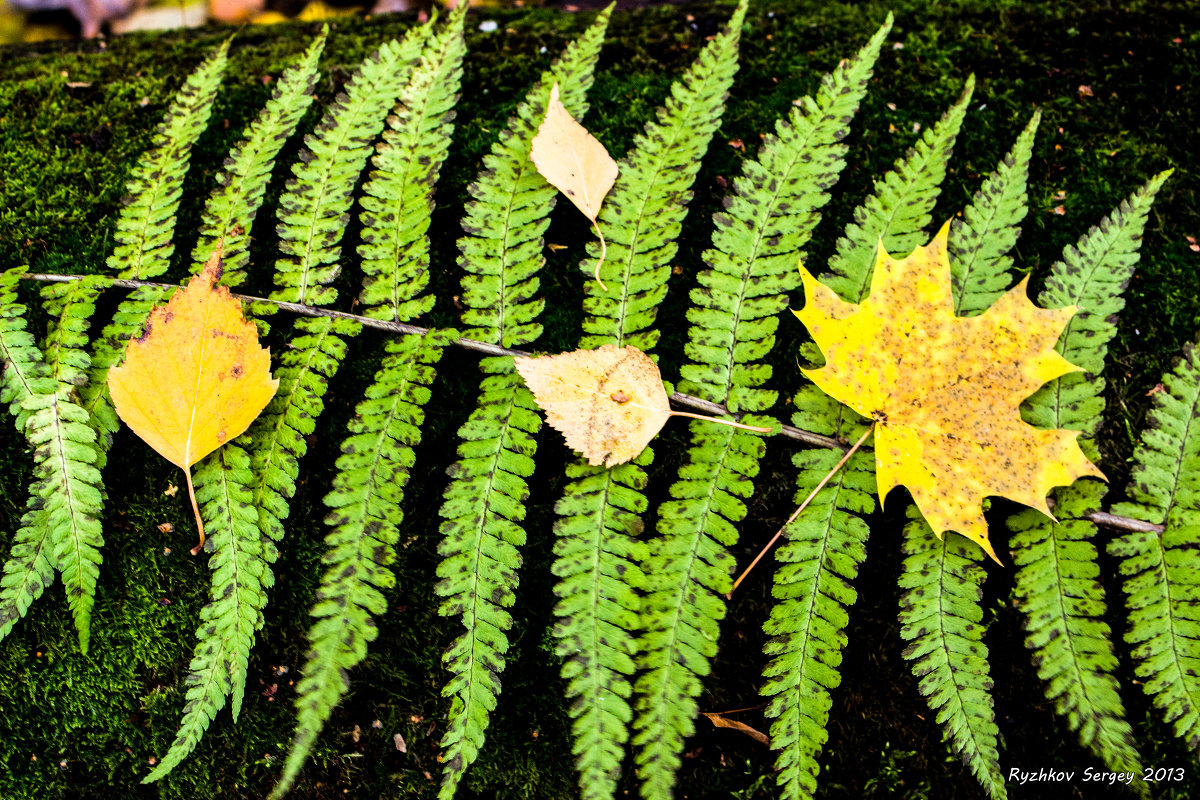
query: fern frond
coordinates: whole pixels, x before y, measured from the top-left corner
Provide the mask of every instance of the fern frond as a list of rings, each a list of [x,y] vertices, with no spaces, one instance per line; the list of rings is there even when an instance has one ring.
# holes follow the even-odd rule
[[[832,702],[830,692],[840,684],[839,668],[846,643],[847,610],[858,598],[852,584],[865,557],[869,530],[862,518],[875,510],[874,453],[860,450],[835,474],[800,517],[785,529],[786,542],[779,548],[772,595],[776,599],[763,630],[772,637],[763,651],[771,659],[763,671],[764,683],[759,693],[770,699],[764,713],[774,719],[770,731],[772,749],[777,750],[776,779],[782,798],[793,800],[815,796],[820,752],[828,738],[827,725]],[[796,398],[794,423],[827,435],[860,437],[865,422],[811,384],[802,388]],[[804,450],[793,455],[793,463],[799,468],[797,500],[805,498],[842,456],[834,450]]]
[[[317,618],[309,632],[310,647],[296,688],[297,726],[283,772],[271,796],[280,797],[289,789],[334,707],[349,688],[347,671],[365,658],[368,645],[377,635],[375,619],[387,610],[383,591],[395,585],[391,568],[403,515],[399,505],[414,462],[413,448],[420,442],[424,410],[443,349],[457,337],[456,332],[443,330],[388,339],[384,360],[349,426],[350,435],[343,443],[332,490],[323,500],[331,510],[325,521],[334,528],[326,538],[328,550],[322,560],[327,565],[311,615]]]
[[[1108,553],[1123,560],[1120,567],[1129,615],[1129,629],[1125,635],[1137,662],[1135,669],[1143,688],[1192,751],[1200,750],[1200,570],[1196,563],[1196,551],[1200,543],[1200,349],[1189,343],[1172,371],[1162,377],[1164,391],[1155,395],[1155,404],[1149,414],[1147,428],[1134,455],[1134,466],[1128,492],[1132,501],[1115,505],[1112,512],[1167,526],[1163,533],[1135,532],[1115,539],[1108,545]]]
[[[328,33],[327,25],[301,57],[278,78],[271,97],[245,132],[244,138],[232,148],[216,180],[217,186],[206,202],[200,236],[192,254],[192,272],[198,272],[220,243],[222,247],[222,284],[236,287],[245,281],[244,267],[249,258],[250,229],[263,199],[276,157],[313,101],[313,91],[318,74],[318,64]]]
[[[914,504],[908,504],[903,546],[905,558],[899,584],[903,591],[900,615],[901,637],[910,643],[903,654],[920,680],[919,688],[950,741],[990,797],[1001,800],[1007,796],[997,748],[998,732],[991,692],[993,684],[989,671],[980,603],[985,572],[980,563],[986,557],[979,545],[951,532],[936,537]]]
[[[521,526],[540,422],[535,399],[514,371],[511,358],[488,358],[481,363],[485,376],[475,410],[459,431],[459,460],[447,470],[453,479],[446,490],[442,516],[438,594],[444,598],[438,613],[459,618],[465,629],[442,656],[451,677],[442,694],[451,698],[443,749],[442,800],[452,798],[466,770],[477,759],[499,692],[509,629],[525,532]],[[533,297],[538,288],[544,235],[557,194],[529,160],[532,140],[545,113],[550,87],[558,83],[562,102],[577,119],[586,113],[586,99],[612,7],[602,11],[584,34],[571,44],[528,93],[484,162],[484,167],[468,190],[472,197],[462,224],[467,235],[459,239],[464,324],[470,338],[514,347],[536,340],[543,327],[536,321],[545,301]]]
[[[197,643],[185,682],[189,687],[181,723],[167,754],[143,780],[144,784],[162,779],[192,752],[217,713],[232,694],[234,720],[238,717],[245,686],[248,661],[256,630],[260,627],[267,589],[274,581],[265,554],[275,546],[262,537],[252,502],[250,458],[237,443],[228,443],[203,460],[195,469],[195,490],[207,533],[204,550],[212,554],[209,563],[212,573],[209,603],[201,610],[201,626],[197,630]]]
[[[30,412],[25,405],[26,400],[36,395],[51,395],[56,388],[41,350],[26,329],[26,306],[18,302],[17,285],[26,268],[20,267],[0,273],[0,358],[3,364],[3,375],[0,381],[0,402],[8,405],[16,420],[18,429],[24,433]],[[40,491],[36,486],[31,494],[29,509],[23,516],[0,580],[0,641],[4,638],[33,603],[53,581],[54,571],[48,526],[41,505]]]
[[[1012,149],[989,176],[960,217],[953,220],[948,239],[948,250],[956,315],[969,316],[978,314],[991,306],[1008,288],[1012,259],[1008,254],[1015,245],[1020,232],[1019,226],[1027,213],[1027,195],[1026,190],[1031,152],[1041,114],[1037,111],[1018,138]]]
[[[825,77],[816,99],[804,98],[765,140],[757,161],[747,161],[725,205],[727,213],[715,214],[714,248],[704,254],[710,268],[699,275],[700,287],[692,291],[691,325],[685,352],[695,362],[682,367],[681,390],[738,410],[766,411],[774,404],[776,393],[759,388],[770,377],[771,367],[760,360],[773,348],[778,314],[787,304],[787,293],[800,284],[796,264],[843,165],[846,146],[840,143],[866,91],[874,63],[892,22],[891,16],[858,54]],[[648,590],[642,608],[635,745],[643,798],[670,798],[685,738],[693,733],[701,682],[715,649],[734,562],[726,549],[737,542],[737,532],[765,446],[760,437],[730,428],[692,423],[692,445],[670,491],[673,500],[659,507],[658,536],[649,543]],[[742,422],[771,426],[771,419]]]
[[[620,163],[618,176],[599,213],[599,223],[607,239],[607,253],[599,274],[606,288],[594,280],[586,281],[582,348],[595,348],[605,344],[632,345],[648,352],[658,340],[659,332],[653,328],[659,304],[666,294],[671,262],[678,249],[677,240],[691,197],[691,186],[699,170],[704,153],[722,118],[726,99],[736,71],[739,38],[748,0],[741,0],[726,29],[705,46],[697,59],[672,87],[669,97]],[[591,240],[581,269],[592,277],[601,251],[599,243]]]
[[[253,476],[253,505],[258,509],[261,528],[274,541],[279,542],[284,536],[283,521],[288,517],[290,500],[295,494],[300,459],[307,451],[306,437],[315,430],[316,420],[324,409],[323,397],[347,350],[346,340],[358,334],[361,328],[358,322],[322,317],[301,319],[296,322],[297,331],[282,354],[274,376],[280,381],[278,390],[264,411],[239,440],[250,451]]]
[[[883,41],[891,29],[891,15],[858,54],[825,76],[815,99],[806,97],[796,102],[788,119],[779,121],[774,135],[766,134],[757,160],[747,160],[725,203],[725,211],[714,215],[713,248],[703,254],[709,268],[698,275],[700,286],[691,292],[692,307],[686,313],[691,326],[685,352],[694,363],[681,367],[680,391],[738,410],[765,411],[775,403],[776,393],[756,388],[771,376],[770,365],[756,363],[772,348],[779,314],[787,305],[787,294],[799,286],[798,262],[834,186],[845,164],[846,145],[841,143],[865,93]]]
[[[46,310],[52,321],[43,349],[48,375],[45,392],[35,391],[22,401],[26,416],[26,436],[34,448],[36,481],[31,490],[37,499],[31,499],[29,509],[42,509],[29,522],[47,525],[47,540],[55,567],[60,571],[78,633],[81,651],[87,653],[90,630],[90,620],[103,543],[100,515],[102,506],[101,477],[97,466],[96,433],[91,429],[87,412],[75,401],[77,387],[87,379],[88,355],[82,348],[87,344],[87,328],[94,310],[96,297],[108,284],[108,278],[89,275],[81,280],[47,286],[42,291]]]
[[[536,319],[544,307],[544,300],[534,297],[539,287],[538,272],[543,264],[544,235],[557,192],[539,173],[529,158],[532,141],[544,117],[551,87],[556,81],[560,86],[560,99],[574,118],[582,118],[587,109],[586,95],[592,84],[594,69],[604,37],[612,6],[601,12],[585,33],[571,44],[529,92],[510,119],[507,128],[484,159],[484,168],[467,190],[473,199],[467,203],[462,226],[467,235],[457,241],[461,253],[458,262],[464,271],[462,290],[464,336],[477,340],[511,347],[533,342],[543,329]]]
[[[947,165],[974,89],[974,76],[970,75],[959,99],[888,174],[875,182],[873,195],[856,209],[829,262],[830,274],[821,276],[821,280],[848,302],[860,303],[868,294],[876,249],[881,245],[890,253],[909,253],[926,242],[927,236],[923,231],[931,220],[931,213],[940,193]]]
[[[443,777],[439,797],[446,800],[453,796],[466,769],[476,760],[500,689],[499,675],[503,671],[512,619],[507,610],[513,606],[526,533],[522,527],[528,493],[527,479],[533,474],[537,431],[541,423],[536,401],[512,366],[511,358],[484,359],[482,367],[486,373],[475,410],[459,431],[458,460],[447,470],[452,479],[445,492],[445,501],[439,512],[442,517],[438,593],[443,599],[438,614],[460,618],[465,630],[443,654],[443,663],[453,676],[441,692],[452,699],[443,740]]]
[[[49,369],[43,359],[43,355],[34,338],[27,330],[26,315],[27,307],[19,302],[17,287],[26,267],[16,267],[0,274],[0,362],[3,366],[3,373],[0,379],[0,403],[7,404],[15,419],[18,430],[24,432],[28,412],[24,407],[25,400],[33,394],[46,394],[53,391],[53,383],[49,376]]]
[[[1018,606],[1026,617],[1027,646],[1035,653],[1048,695],[1083,743],[1113,770],[1135,767],[1139,760],[1112,672],[1117,664],[1111,642],[1111,630],[1103,618],[1106,608],[1096,560],[1095,525],[1082,517],[1087,511],[1098,507],[1106,489],[1095,482],[1083,480],[1055,492],[1057,523],[1032,510],[1009,519]],[[1024,419],[1040,427],[1083,430],[1079,445],[1093,458],[1097,450],[1093,438],[1104,408],[1102,371],[1109,341],[1115,333],[1115,315],[1125,304],[1120,294],[1132,275],[1148,210],[1168,174],[1169,170],[1150,180],[1073,247],[1066,248],[1063,260],[1054,264],[1038,302],[1049,309],[1073,304],[1079,307],[1055,347],[1065,358],[1089,371],[1070,373],[1042,387],[1022,405]]]
[[[691,426],[692,446],[670,492],[672,500],[659,507],[658,537],[649,542],[645,594],[641,607],[637,667],[644,672],[638,678],[634,744],[643,798],[671,798],[685,739],[693,733],[701,680],[710,670],[709,662],[716,653],[720,622],[727,610],[723,595],[729,591],[735,560],[726,550],[738,540],[736,525],[747,515],[744,500],[754,492],[753,481],[766,448],[760,436],[730,427],[695,421]],[[744,417],[745,424],[772,425],[772,418]]]
[[[336,300],[336,291],[328,285],[339,273],[340,244],[353,198],[353,189],[369,157],[373,142],[383,130],[387,115],[399,97],[429,33],[429,24],[411,28],[402,40],[388,42],[366,58],[329,107],[314,132],[305,137],[306,148],[295,163],[279,207],[277,231],[281,256],[276,262],[272,299],[324,306]]]
[[[443,31],[431,39],[399,97],[395,113],[387,119],[388,127],[372,161],[374,170],[361,198],[362,243],[358,248],[365,279],[360,299],[367,317],[403,322],[428,311],[434,303],[433,295],[414,299],[427,286],[429,278],[429,243],[426,235],[434,206],[433,189],[449,146],[462,72],[464,3],[452,12]]]
[[[127,194],[113,234],[117,244],[107,263],[122,278],[147,280],[165,273],[174,250],[172,239],[176,213],[182,193],[183,178],[187,171],[192,147],[206,127],[227,60],[230,41],[226,42],[186,79],[156,131],[150,148],[138,161],[126,186]]]
[[[1136,191],[1096,227],[1092,228],[1075,246],[1065,248],[1062,261],[1055,263],[1037,302],[1044,308],[1054,308],[1075,305],[1079,310],[1068,323],[1056,347],[1066,358],[1087,371],[1070,373],[1046,385],[1028,399],[1022,409],[1025,420],[1038,427],[1082,430],[1081,445],[1089,455],[1094,455],[1094,445],[1090,442],[1102,420],[1104,380],[1101,376],[1108,343],[1116,332],[1115,317],[1124,307],[1123,291],[1132,276],[1146,219],[1155,197],[1172,170],[1157,175]]]
[[[1035,653],[1039,675],[1046,683],[1046,694],[1082,741],[1113,771],[1140,771],[1140,761],[1112,672],[1118,667],[1111,643],[1111,630],[1103,618],[1106,608],[1094,543],[1095,525],[1083,516],[1100,505],[1106,487],[1095,481],[1079,480],[1072,487],[1055,491],[1057,524],[1037,510],[1027,510],[1009,518],[1017,604],[1025,617],[1026,646]]]
[[[555,633],[558,653],[567,659],[562,668],[573,724],[574,748],[581,792],[586,800],[613,797],[632,714],[629,702],[636,630],[640,627],[638,590],[644,588],[644,574],[635,564],[644,563],[645,545],[636,539],[644,527],[646,469],[654,455],[648,447],[630,463],[607,469],[577,463],[567,468],[570,481],[556,507],[554,572],[558,577]],[[707,44],[689,70],[672,87],[670,96],[622,162],[618,178],[601,211],[600,224],[609,240],[605,271],[610,280],[605,289],[588,280],[582,347],[632,344],[648,351],[659,337],[654,325],[658,304],[665,295],[671,260],[700,160],[720,120],[737,63],[737,46],[747,3],[740,2],[726,30]],[[599,244],[592,242],[588,254],[599,257]]]
[[[570,481],[556,505],[553,573],[560,579],[556,585],[556,653],[565,659],[562,669],[574,735],[573,751],[583,799],[588,800],[613,797],[632,714],[630,677],[634,672],[635,635],[639,622],[640,599],[637,593],[646,583],[640,565],[646,562],[646,545],[637,538],[645,528],[641,516],[648,503],[642,492],[647,482],[645,468],[652,460],[652,451],[648,446],[635,460],[609,469],[599,469],[581,462],[567,465],[566,476]]]

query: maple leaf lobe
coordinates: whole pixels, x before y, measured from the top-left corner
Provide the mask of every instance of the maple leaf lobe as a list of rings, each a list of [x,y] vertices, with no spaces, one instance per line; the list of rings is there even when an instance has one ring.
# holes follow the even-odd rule
[[[880,242],[868,297],[860,304],[845,302],[801,267],[807,305],[796,313],[826,357],[826,366],[803,372],[826,393],[875,421],[876,484],[881,500],[898,485],[905,486],[935,533],[954,530],[976,541],[995,559],[982,509],[985,496],[1003,496],[1050,514],[1045,497],[1050,490],[1083,476],[1104,477],[1078,448],[1078,431],[1036,429],[1020,419],[1020,403],[1046,382],[1078,369],[1052,348],[1077,309],[1041,309],[1028,300],[1026,278],[978,317],[957,317],[954,313],[946,224],[928,245],[901,259],[892,259]]]

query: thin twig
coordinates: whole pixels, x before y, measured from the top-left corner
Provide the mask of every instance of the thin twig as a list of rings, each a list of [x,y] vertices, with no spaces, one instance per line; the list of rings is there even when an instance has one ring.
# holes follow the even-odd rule
[[[779,529],[772,538],[759,552],[754,559],[736,579],[725,596],[728,600],[740,584],[773,546],[787,528],[811,502],[832,477],[837,473],[862,445],[874,430],[873,422],[858,440],[843,456],[839,461],[822,479]]]
[[[246,302],[271,303],[283,310],[304,316],[343,319],[359,323],[363,326],[396,333],[424,335],[431,329],[405,323],[380,320],[313,306],[246,295],[234,294],[233,296]],[[1163,532],[1165,526],[1094,510],[1083,516],[1093,522],[1107,527],[1138,532]],[[847,450],[852,446],[846,440],[822,435],[788,425],[781,425],[781,436],[819,447]],[[719,416],[738,416],[722,405],[675,391],[669,398],[672,403]],[[531,357],[529,352],[508,348],[462,337],[453,342],[456,346],[493,356]],[[112,286],[131,289],[142,287],[177,289],[179,285],[127,279],[110,279]],[[35,281],[64,283],[79,280],[86,276],[27,273],[22,278]]]

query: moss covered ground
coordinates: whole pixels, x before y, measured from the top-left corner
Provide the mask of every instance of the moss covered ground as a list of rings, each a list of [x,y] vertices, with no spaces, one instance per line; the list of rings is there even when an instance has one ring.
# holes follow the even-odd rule
[[[1029,214],[1017,249],[1018,265],[1038,282],[1059,254],[1143,181],[1169,165],[1177,170],[1155,205],[1108,367],[1102,465],[1119,495],[1154,384],[1184,344],[1200,333],[1200,257],[1186,237],[1200,237],[1195,154],[1200,153],[1194,83],[1200,72],[1200,9],[1192,2],[897,2],[804,2],[754,2],[743,35],[742,62],[724,120],[700,173],[663,319],[662,365],[667,378],[677,375],[685,330],[678,324],[727,181],[794,99],[815,89],[819,75],[856,49],[892,9],[898,19],[852,133],[849,163],[812,248],[811,268],[831,252],[838,231],[872,183],[954,99],[969,72],[980,81],[936,217],[954,214],[1010,145],[1036,106],[1044,115],[1031,169]],[[305,646],[306,615],[320,570],[322,503],[346,420],[377,363],[380,335],[366,332],[356,342],[310,443],[265,626],[252,658],[245,709],[236,725],[222,712],[193,755],[160,785],[138,783],[174,736],[198,614],[208,591],[207,565],[187,555],[195,534],[186,504],[164,492],[181,481],[126,431],[117,437],[106,474],[105,547],[89,655],[81,656],[61,588],[52,587],[0,647],[0,798],[260,798],[271,786],[290,738],[292,686]],[[204,30],[0,50],[0,267],[64,273],[102,272],[124,181],[183,76],[233,30]],[[436,515],[457,427],[469,411],[477,378],[473,354],[448,353],[406,501],[409,524],[381,632],[292,794],[296,799],[433,797],[443,714],[439,657],[456,628],[435,614]],[[945,744],[902,659],[897,624],[898,502],[875,522],[823,762],[821,797],[977,798],[981,791]],[[486,749],[467,777],[462,797],[553,798],[574,796],[567,721],[547,626],[551,616],[549,505],[559,492],[566,453],[551,430],[539,456],[511,661]],[[454,324],[455,243],[466,183],[525,88],[591,17],[537,10],[486,13],[498,30],[481,33],[477,14],[468,18],[468,57],[454,146],[442,177],[433,224],[437,324]],[[587,124],[613,153],[623,153],[678,75],[729,13],[729,6],[696,4],[617,13],[601,58]],[[991,566],[985,606],[1005,767],[1095,765],[1059,724],[1040,692],[1012,603],[1009,570]],[[291,24],[236,31],[229,71],[185,188],[176,258],[191,252],[200,209],[224,154],[270,93],[269,80],[316,32],[316,25]],[[723,627],[722,649],[700,705],[709,712],[755,707],[770,576],[763,568],[735,597]],[[677,796],[773,797],[770,752],[750,738],[704,725],[689,747]],[[582,274],[573,268],[589,235],[577,214],[557,212],[547,238],[568,247],[548,253],[545,350],[567,349],[578,336]],[[323,58],[317,105],[303,124],[307,129],[361,57],[412,23],[404,16],[337,22]],[[743,564],[790,512],[793,483],[786,442],[771,445],[736,555]],[[0,553],[6,553],[25,501],[32,460],[13,424],[0,425]],[[1123,694],[1147,766],[1200,768],[1149,709],[1125,659]],[[800,325],[783,322],[774,361],[780,388],[794,387]],[[666,433],[650,486],[666,486],[682,454],[682,428]],[[1106,790],[1075,787],[1010,787],[1013,797],[1104,797]],[[269,237],[261,237],[247,292],[265,293],[272,259]],[[757,709],[739,717],[765,730]],[[267,203],[283,188],[279,169]]]

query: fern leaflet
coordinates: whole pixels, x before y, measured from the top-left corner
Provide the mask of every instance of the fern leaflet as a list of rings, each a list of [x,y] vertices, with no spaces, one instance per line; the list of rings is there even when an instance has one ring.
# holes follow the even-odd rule
[[[1139,762],[1113,674],[1116,665],[1098,568],[1094,524],[1082,518],[1086,511],[1097,507],[1106,490],[1096,482],[1078,481],[1073,486],[1055,491],[1057,523],[1032,510],[1010,518],[1018,606],[1026,616],[1027,645],[1039,659],[1039,676],[1047,682],[1046,693],[1081,739],[1110,768],[1119,771],[1135,768]],[[1116,332],[1112,316],[1124,306],[1120,294],[1132,274],[1142,231],[1153,199],[1169,173],[1161,173],[1140,189],[1055,263],[1038,303],[1044,307],[1080,306],[1055,347],[1068,359],[1090,373],[1070,373],[1040,389],[1022,406],[1026,420],[1040,427],[1083,429],[1080,444],[1086,454],[1095,457],[1094,435],[1104,408],[1101,376],[1108,342]]]
[[[250,458],[237,443],[227,443],[198,464],[194,479],[197,500],[202,510],[207,535],[204,550],[212,554],[209,563],[213,574],[209,602],[202,611],[197,645],[184,683],[189,686],[181,724],[167,753],[142,782],[155,782],[170,773],[193,749],[229,696],[233,695],[233,717],[237,719],[245,684],[248,659],[256,631],[260,626],[266,591],[273,581],[266,554],[273,555],[274,544],[262,537],[256,512],[252,504]]]
[[[423,336],[409,335],[387,340],[385,359],[350,425],[351,436],[343,442],[333,489],[324,500],[331,510],[325,521],[334,528],[325,540],[329,548],[322,560],[329,566],[321,581],[312,615],[318,619],[309,631],[310,647],[296,690],[297,727],[284,770],[271,796],[280,797],[289,789],[334,707],[349,687],[346,671],[365,659],[368,643],[378,635],[374,619],[387,609],[382,591],[394,586],[395,578],[388,565],[393,561],[403,515],[399,505],[414,462],[413,448],[421,439],[420,427],[441,351],[457,337],[454,331],[433,331]]]
[[[890,17],[858,55],[825,78],[816,100],[804,98],[772,136],[766,137],[758,161],[747,161],[722,214],[715,215],[714,248],[704,254],[710,269],[701,272],[687,316],[692,323],[685,351],[694,363],[683,366],[681,390],[738,410],[766,411],[774,404],[776,393],[759,388],[770,376],[772,367],[760,361],[773,347],[778,316],[799,279],[795,266],[824,206],[844,164],[845,145],[840,144],[864,94],[881,45],[892,25]],[[643,601],[639,664],[644,671],[637,682],[636,755],[643,798],[670,798],[685,738],[693,732],[701,680],[715,651],[733,560],[726,549],[734,543],[765,445],[757,435],[698,422],[691,425],[693,441],[668,501],[659,508],[658,537],[649,542],[648,591]],[[747,423],[770,426],[774,421],[764,417]]]
[[[946,173],[946,167],[974,89],[974,75],[968,78],[960,98],[888,174],[875,182],[873,195],[853,213],[854,222],[847,225],[829,264],[830,274],[821,276],[822,281],[848,302],[859,303],[868,294],[876,249],[881,244],[890,253],[908,253],[925,243],[924,228],[928,225]]]
[[[832,690],[840,684],[839,668],[846,643],[847,610],[858,598],[852,584],[864,559],[869,530],[862,518],[875,510],[874,458],[870,451],[856,453],[816,496],[802,515],[785,529],[786,541],[775,554],[780,566],[776,569],[772,594],[776,601],[763,630],[772,638],[763,650],[771,659],[763,671],[764,685],[759,692],[770,699],[764,713],[774,719],[770,731],[772,748],[777,751],[776,780],[782,797],[792,800],[814,797],[817,788],[818,758],[826,740]],[[805,386],[797,396],[794,424],[828,435],[861,436],[863,425],[848,409],[813,386]],[[841,454],[827,450],[804,450],[793,455],[793,462],[799,470],[797,500],[804,499],[837,462]]]
[[[3,376],[0,382],[0,403],[7,403],[20,431],[24,432],[30,412],[24,402],[35,395],[53,394],[55,387],[42,353],[33,337],[26,329],[26,307],[18,302],[17,285],[26,269],[19,267],[0,274],[0,358],[3,364]],[[37,598],[41,596],[54,577],[54,566],[49,539],[49,529],[42,510],[40,494],[35,488],[30,499],[29,510],[23,516],[0,580],[0,641],[4,638]]]
[[[1007,796],[997,750],[998,729],[995,719],[989,670],[980,602],[985,571],[980,563],[986,556],[978,545],[950,531],[938,538],[912,503],[907,507],[908,522],[904,527],[904,570],[899,583],[904,592],[901,602],[901,637],[910,642],[903,654],[920,680],[919,687],[949,739],[990,797],[1001,800]]]
[[[992,686],[980,622],[983,613],[979,603],[984,572],[977,562],[984,556],[981,549],[956,535],[937,537],[911,505],[907,511],[911,521],[905,526],[905,558],[900,583],[905,590],[901,603],[902,637],[911,642],[904,652],[920,682],[919,688],[944,728],[944,733],[991,797],[1001,798],[1006,795],[997,749],[998,732],[990,690]],[[1011,150],[987,179],[961,217],[952,224],[949,246],[953,297],[956,313],[970,315],[988,308],[1008,286],[1011,261],[1007,254],[1019,235],[1018,225],[1027,212],[1026,188],[1028,163],[1038,120],[1036,113]]]
[[[474,411],[458,431],[460,459],[448,469],[451,478],[440,513],[442,517],[438,594],[444,598],[438,613],[460,618],[465,630],[444,653],[443,662],[452,675],[442,694],[452,698],[443,746],[442,800],[452,798],[466,769],[476,760],[500,688],[499,675],[504,670],[511,618],[507,611],[514,603],[525,533],[521,526],[540,422],[534,398],[514,371],[511,358],[489,358],[480,363],[485,375]],[[571,45],[528,94],[485,160],[485,167],[471,187],[464,229],[469,233],[458,241],[462,253],[464,322],[474,325],[466,334],[479,340],[511,346],[531,343],[542,331],[537,319],[545,302],[531,297],[537,291],[544,232],[556,194],[531,164],[528,156],[552,86],[558,83],[561,97],[571,113],[581,118],[609,17],[609,8]]]
[[[431,309],[434,299],[432,295],[416,299],[429,281],[429,246],[427,234],[433,203],[433,188],[449,147],[465,49],[462,32],[466,4],[452,12],[443,31],[429,41],[407,84],[401,90],[395,113],[388,118],[384,139],[373,160],[374,170],[361,198],[363,232],[358,250],[365,275],[360,301],[365,307],[364,316],[390,320],[408,320]]]
[[[35,391],[24,400],[27,438],[34,449],[36,478],[29,509],[42,511],[29,517],[30,523],[47,525],[47,544],[51,549],[51,557],[62,578],[79,636],[81,652],[87,653],[91,614],[103,542],[100,518],[102,505],[101,478],[97,465],[96,434],[88,425],[88,414],[76,401],[76,387],[87,380],[88,354],[82,349],[87,343],[86,331],[99,294],[108,284],[108,278],[90,275],[81,280],[48,286],[41,291],[52,322],[43,350],[49,378],[45,392]]]
[[[329,107],[314,133],[305,137],[306,148],[292,168],[293,175],[280,202],[277,230],[282,257],[276,261],[272,299],[326,306],[336,298],[336,291],[328,285],[339,273],[340,244],[353,196],[353,189],[370,154],[372,144],[384,128],[387,114],[399,97],[429,33],[429,24],[411,28],[402,40],[389,42],[367,57]]]
[[[1011,150],[984,183],[960,217],[952,222],[948,242],[952,287],[956,314],[963,316],[975,315],[990,307],[1009,287],[1012,259],[1008,254],[1015,245],[1020,232],[1019,226],[1028,211],[1026,189],[1031,151],[1040,119],[1039,110],[1033,116]]]
[[[243,139],[231,150],[224,167],[216,177],[217,187],[208,198],[203,214],[201,234],[192,254],[194,272],[198,272],[220,242],[222,248],[222,283],[236,287],[245,281],[244,267],[249,258],[250,229],[263,199],[274,162],[282,147],[291,136],[313,100],[312,94],[318,74],[318,64],[328,33],[327,26],[292,67],[285,71],[276,82],[272,96],[246,131]]]
[[[648,506],[642,491],[654,452],[648,447],[633,461],[608,470],[579,463],[567,468],[569,483],[557,505],[555,559],[551,570],[558,576],[555,632],[558,653],[567,659],[562,668],[573,718],[574,752],[584,799],[613,797],[632,712],[629,705],[640,601],[635,591],[644,587],[644,575],[636,565],[644,562],[645,544],[637,540],[645,525],[639,516]],[[609,239],[604,271],[609,278],[606,288],[588,281],[582,347],[634,345],[649,351],[659,338],[654,326],[658,304],[665,295],[672,256],[700,161],[723,113],[725,99],[737,67],[737,47],[747,4],[742,0],[726,29],[709,43],[683,77],[675,83],[666,102],[622,162],[618,177],[598,216]],[[599,244],[589,243],[589,256],[599,258]],[[583,266],[590,276],[596,269]]]
[[[1144,689],[1191,750],[1200,749],[1200,571],[1194,562],[1200,529],[1200,349],[1189,342],[1173,371],[1163,376],[1164,391],[1156,395],[1147,430],[1134,456],[1135,464],[1128,493],[1132,499],[1111,509],[1116,513],[1167,526],[1163,533],[1131,533],[1111,541],[1108,553],[1123,559],[1120,567],[1129,615],[1129,628],[1125,636],[1137,661],[1136,670]]]

